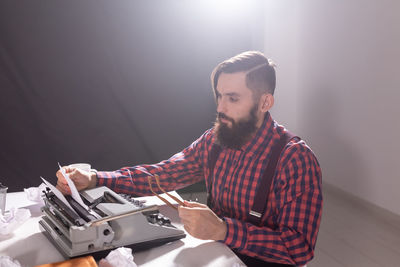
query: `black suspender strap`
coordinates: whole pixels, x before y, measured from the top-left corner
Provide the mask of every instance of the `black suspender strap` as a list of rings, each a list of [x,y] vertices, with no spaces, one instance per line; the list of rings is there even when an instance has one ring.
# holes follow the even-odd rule
[[[287,131],[286,133],[282,135],[279,141],[273,146],[270,159],[257,189],[256,195],[254,201],[253,206],[249,213],[249,221],[255,225],[261,225],[261,220],[266,208],[272,181],[274,176],[276,167],[283,149],[295,136]],[[208,159],[209,167],[209,177],[207,189],[207,206],[211,208],[212,202],[211,193],[213,177],[214,169],[217,159],[221,151],[221,146],[214,143],[212,146]]]
[[[275,173],[276,167],[283,149],[289,142],[292,138],[296,137],[292,134],[288,132],[282,135],[279,141],[273,146],[271,156],[268,163],[267,167],[264,172],[263,176],[258,186],[254,201],[253,206],[249,213],[249,221],[255,225],[261,225],[261,220],[266,208],[272,181]]]

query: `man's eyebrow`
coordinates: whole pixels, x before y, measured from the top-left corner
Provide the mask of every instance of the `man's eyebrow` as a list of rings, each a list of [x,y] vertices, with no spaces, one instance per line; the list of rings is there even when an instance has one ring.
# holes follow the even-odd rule
[[[222,94],[217,90],[214,91],[216,91],[216,95],[219,96],[223,95],[232,96],[240,96],[240,94],[236,92],[230,92]]]
[[[215,96],[217,97],[215,98],[221,98],[223,95],[228,97],[233,98],[239,99],[242,96],[239,93],[235,92],[229,92],[221,94],[220,92],[216,90],[215,92],[216,92]]]
[[[240,94],[235,92],[232,92],[224,94],[228,96],[233,96],[237,97],[241,95]]]

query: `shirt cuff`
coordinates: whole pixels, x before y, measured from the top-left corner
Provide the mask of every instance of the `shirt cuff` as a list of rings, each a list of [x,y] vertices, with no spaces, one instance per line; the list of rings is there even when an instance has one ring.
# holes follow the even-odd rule
[[[222,243],[224,243],[231,248],[236,248],[236,249],[240,250],[244,249],[247,234],[247,230],[242,222],[239,221],[231,218],[224,217],[223,219],[225,222],[227,226],[227,232],[225,238]]]
[[[105,186],[111,188],[115,188],[117,179],[121,174],[117,172],[109,171],[97,171],[96,176],[97,174],[96,184],[97,188],[99,186]]]

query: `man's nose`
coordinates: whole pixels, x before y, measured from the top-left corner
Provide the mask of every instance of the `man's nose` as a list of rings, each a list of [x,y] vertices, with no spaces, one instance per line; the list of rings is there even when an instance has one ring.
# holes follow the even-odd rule
[[[226,104],[225,106],[224,101],[220,100],[219,102],[218,100],[217,107],[217,113],[225,113],[226,111]]]

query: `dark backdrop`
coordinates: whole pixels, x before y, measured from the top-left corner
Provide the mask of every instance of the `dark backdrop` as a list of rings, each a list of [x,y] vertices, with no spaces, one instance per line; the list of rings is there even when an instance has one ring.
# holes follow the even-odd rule
[[[79,162],[90,162],[94,168],[101,170],[112,170],[125,166],[143,163],[155,163],[170,156],[188,145],[212,125],[215,115],[215,105],[210,87],[210,73],[215,65],[222,60],[245,50],[259,48],[254,40],[262,23],[257,5],[249,4],[241,10],[229,10],[229,6],[213,7],[213,1],[76,1],[0,1],[0,181],[8,186],[10,192],[41,184],[40,175],[54,183],[58,161],[63,165]]]

